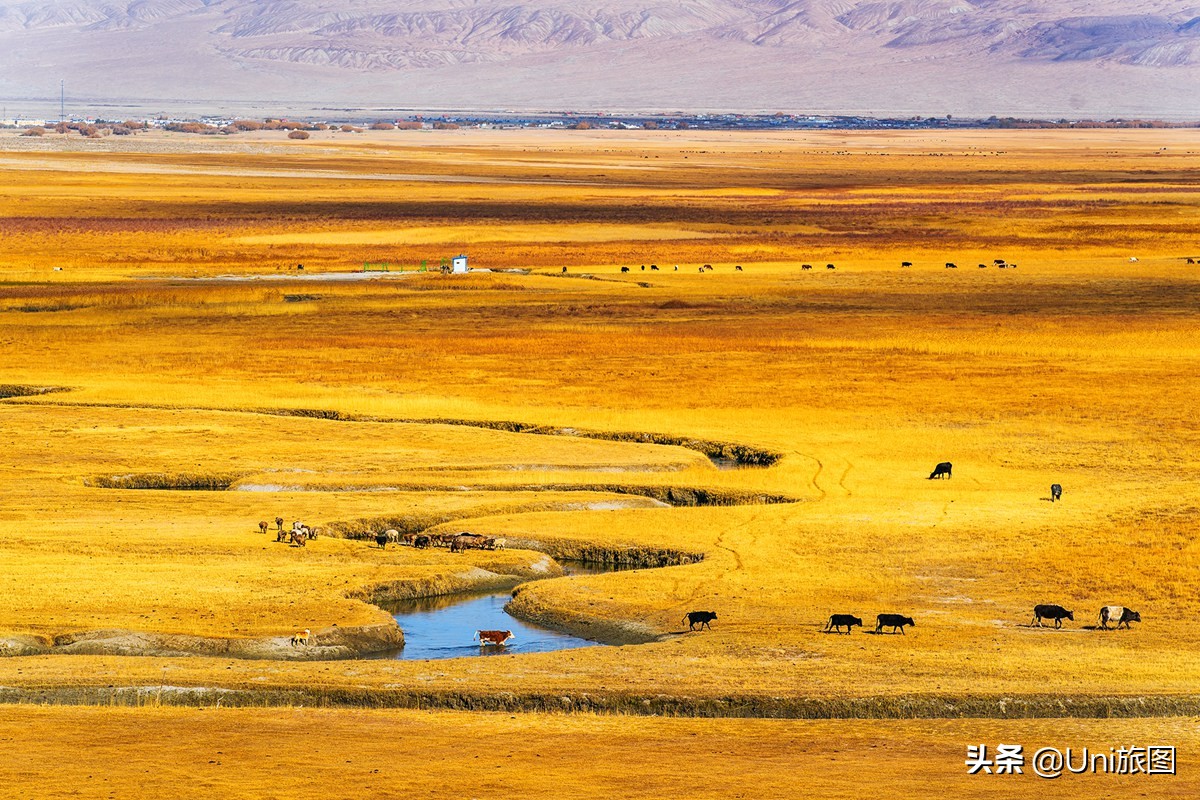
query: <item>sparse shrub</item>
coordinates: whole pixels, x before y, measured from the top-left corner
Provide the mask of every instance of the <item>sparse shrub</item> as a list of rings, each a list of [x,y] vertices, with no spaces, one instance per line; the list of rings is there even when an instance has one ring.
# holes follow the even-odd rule
[[[304,131],[300,130],[293,130],[288,133],[288,139],[304,140],[310,138],[310,134]]]
[[[396,126],[391,123],[385,122],[378,122],[371,125],[371,130],[381,131],[388,130],[394,130]]]
[[[460,128],[458,124],[450,122],[435,122],[433,125],[434,129],[441,130],[456,130]]]
[[[395,127],[400,130],[419,130],[423,128],[423,123],[416,121],[403,121],[395,124]]]
[[[39,137],[45,135],[45,129],[40,127],[31,127],[26,130],[22,135],[32,137]]]

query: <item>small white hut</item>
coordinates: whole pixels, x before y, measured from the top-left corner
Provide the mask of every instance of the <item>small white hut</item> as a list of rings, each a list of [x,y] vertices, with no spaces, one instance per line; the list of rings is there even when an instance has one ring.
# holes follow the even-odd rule
[[[468,272],[468,260],[466,255],[461,254],[452,258],[452,272],[456,274]]]

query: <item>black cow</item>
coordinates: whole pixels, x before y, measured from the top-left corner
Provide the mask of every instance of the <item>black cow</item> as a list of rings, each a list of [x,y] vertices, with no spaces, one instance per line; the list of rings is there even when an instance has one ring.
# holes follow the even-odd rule
[[[563,275],[567,273],[567,267],[563,266],[561,271]]]
[[[1063,618],[1074,621],[1073,612],[1066,609],[1058,605],[1050,604],[1038,604],[1034,610],[1034,617],[1031,622],[1031,626],[1035,624],[1039,627],[1042,627],[1041,619],[1051,619],[1055,621],[1055,629],[1061,628]]]
[[[628,266],[622,266],[621,268],[621,272],[623,273],[627,273],[630,271]]]
[[[957,265],[955,263],[951,262],[946,262],[945,264],[945,268],[950,269],[957,269]]]
[[[952,462],[940,462],[935,466],[935,470],[929,475],[929,479],[932,479],[944,477],[948,479],[952,477]]]
[[[653,271],[659,271],[659,269],[656,265],[652,264],[649,268]]]
[[[862,627],[862,620],[850,614],[832,614],[823,630],[828,631],[832,630],[839,633],[839,628],[843,626],[847,627],[846,634],[851,633],[851,627],[855,625]]]
[[[644,271],[646,270],[646,266],[644,265],[645,264],[641,265],[641,270]]]
[[[1051,501],[1053,502],[1061,499],[1062,492],[1062,488],[1060,484],[1055,483],[1050,487],[1051,497]]]
[[[812,265],[808,264],[802,264],[802,270],[810,270],[812,269]]]
[[[735,265],[735,271],[743,271],[743,268],[739,265]]]
[[[388,542],[388,536],[384,533],[379,533],[374,537],[377,544],[381,549],[386,549],[386,545]]]
[[[830,263],[826,265],[826,269],[828,270],[832,270],[836,269],[835,265],[831,263]]]
[[[689,630],[694,630],[695,624],[700,624],[702,629],[707,628],[711,629],[709,622],[717,619],[717,613],[706,611],[693,611],[688,613],[684,619],[689,625]]]
[[[978,263],[978,268],[984,269],[988,266],[986,264],[980,263],[979,265]]]
[[[903,268],[907,268],[912,266],[912,262],[907,261],[903,261],[901,264],[902,269]]]
[[[1187,264],[1195,264],[1196,260],[1192,258],[1187,258],[1186,261]]]
[[[1116,619],[1116,626],[1118,629],[1123,625],[1128,629],[1130,627],[1129,623],[1133,621],[1141,622],[1141,618],[1139,613],[1128,608],[1117,606],[1105,606],[1100,610],[1099,617],[1099,624],[1102,629],[1108,630],[1108,623]]]
[[[413,546],[416,548],[427,548],[431,546],[431,540],[430,536],[422,534],[415,537],[413,541]]]
[[[894,633],[897,628],[901,634],[904,634],[904,625],[915,626],[915,622],[912,618],[897,614],[879,614],[877,617],[876,633],[881,633],[884,627],[892,627]]]

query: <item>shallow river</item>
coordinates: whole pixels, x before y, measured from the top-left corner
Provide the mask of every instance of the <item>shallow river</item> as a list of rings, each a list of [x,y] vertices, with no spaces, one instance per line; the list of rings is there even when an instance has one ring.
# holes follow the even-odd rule
[[[510,655],[597,646],[601,643],[539,627],[511,616],[504,611],[504,607],[511,597],[511,591],[466,593],[388,603],[382,606],[394,616],[405,636],[404,649],[378,655],[379,657],[411,660]],[[511,630],[514,637],[504,646],[481,646],[472,638],[477,630]],[[595,574],[622,570],[617,566],[573,563],[568,562],[563,564],[569,575]]]

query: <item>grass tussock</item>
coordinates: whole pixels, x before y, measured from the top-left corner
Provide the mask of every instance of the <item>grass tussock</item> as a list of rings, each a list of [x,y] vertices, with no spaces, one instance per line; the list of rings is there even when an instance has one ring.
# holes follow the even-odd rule
[[[223,474],[203,473],[141,473],[133,474],[88,477],[84,479],[84,484],[89,487],[109,489],[198,491],[225,491],[245,476],[241,474],[227,473]]]
[[[70,391],[70,387],[44,386],[38,386],[11,384],[0,384],[0,399],[23,397],[33,397],[53,393]]]

